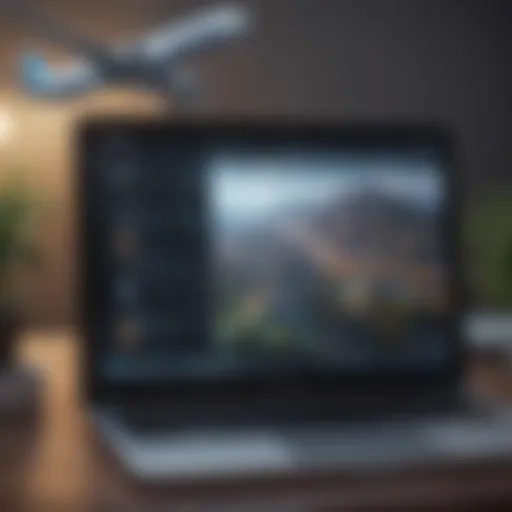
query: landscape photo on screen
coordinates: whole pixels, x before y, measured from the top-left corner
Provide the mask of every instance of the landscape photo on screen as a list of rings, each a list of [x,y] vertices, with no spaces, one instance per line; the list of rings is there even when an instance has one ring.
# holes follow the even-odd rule
[[[335,365],[387,364],[407,361],[426,364],[443,358],[448,306],[442,236],[443,187],[440,170],[428,159],[394,156],[284,155],[221,154],[212,159],[210,167],[211,230],[214,238],[214,282],[216,342],[223,352],[239,359],[272,363]]]

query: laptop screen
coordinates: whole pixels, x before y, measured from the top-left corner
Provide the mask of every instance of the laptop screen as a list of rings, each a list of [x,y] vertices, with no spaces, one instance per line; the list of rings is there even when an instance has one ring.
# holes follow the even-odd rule
[[[102,379],[110,382],[201,381],[294,375],[419,371],[439,371],[449,365],[452,357],[447,249],[443,243],[446,203],[445,164],[436,146],[419,145],[324,143],[247,137],[242,134],[209,137],[179,136],[165,128],[96,131],[86,145],[86,223],[95,243],[87,255],[96,263],[93,305],[89,308],[98,348],[98,370]]]

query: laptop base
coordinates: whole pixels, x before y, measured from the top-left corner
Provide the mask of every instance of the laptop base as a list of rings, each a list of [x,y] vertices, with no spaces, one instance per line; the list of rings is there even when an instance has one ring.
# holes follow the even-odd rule
[[[360,471],[387,470],[440,462],[460,462],[500,458],[512,456],[512,410],[491,406],[486,413],[421,416],[413,416],[369,422],[352,422],[322,423],[293,426],[190,428],[147,435],[131,430],[114,416],[96,411],[94,419],[100,436],[128,472],[140,480],[151,482],[189,482],[292,475],[317,471]]]

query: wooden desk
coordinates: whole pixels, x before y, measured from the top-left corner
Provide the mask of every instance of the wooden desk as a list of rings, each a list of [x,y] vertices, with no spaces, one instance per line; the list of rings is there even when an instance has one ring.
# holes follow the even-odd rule
[[[21,492],[4,498],[5,504],[0,503],[0,511],[21,510],[33,512],[83,512],[110,512],[237,511],[278,511],[378,509],[382,507],[407,510],[417,507],[456,510],[493,509],[497,510],[512,509],[512,460],[468,466],[439,467],[400,473],[354,475],[347,474],[322,478],[302,478],[279,483],[242,484],[235,488],[144,489],[130,481],[97,445],[85,418],[85,411],[79,404],[76,381],[78,364],[76,343],[72,332],[63,332],[28,333],[21,343],[19,355],[22,360],[39,368],[45,378],[44,404],[40,429],[32,459],[25,469],[21,481]],[[472,365],[471,373],[474,383],[506,398],[512,398],[512,373],[483,358],[478,358]]]

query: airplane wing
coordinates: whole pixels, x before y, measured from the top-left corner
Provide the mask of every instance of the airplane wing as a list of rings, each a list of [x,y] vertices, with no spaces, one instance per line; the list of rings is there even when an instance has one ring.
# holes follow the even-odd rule
[[[155,62],[168,63],[175,61],[181,57],[185,57],[208,50],[217,44],[227,42],[247,35],[251,27],[251,19],[248,11],[242,7],[230,6],[222,6],[205,10],[177,22],[173,22],[152,32],[140,41],[136,45],[146,57]]]
[[[25,53],[22,58],[21,64],[22,68],[21,72],[22,84],[23,88],[33,96],[43,98],[47,98],[62,99],[77,96],[103,85],[104,80],[101,74],[93,66],[86,63],[77,62],[62,68],[51,68],[43,58],[36,54],[32,53]]]

